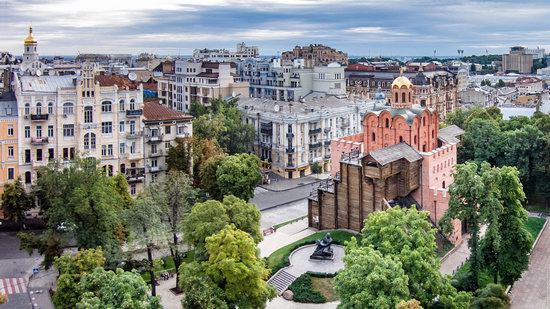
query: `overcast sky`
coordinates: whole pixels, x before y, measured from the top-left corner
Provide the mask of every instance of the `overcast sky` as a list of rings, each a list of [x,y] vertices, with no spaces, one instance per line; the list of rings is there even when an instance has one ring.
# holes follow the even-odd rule
[[[0,51],[6,50],[17,55],[22,53],[22,43],[27,34],[27,28],[31,23],[39,43],[39,52],[43,55],[73,55],[79,53],[131,53],[150,52],[166,55],[190,55],[194,48],[222,48],[235,49],[235,44],[240,41],[259,46],[261,55],[273,55],[299,44],[322,43],[347,52],[351,55],[377,56],[382,55],[432,55],[435,49],[438,55],[457,55],[457,49],[463,49],[465,55],[504,52],[513,45],[550,47],[550,0],[483,0],[471,1],[449,0],[361,0],[347,1],[325,0],[72,0],[0,0]]]

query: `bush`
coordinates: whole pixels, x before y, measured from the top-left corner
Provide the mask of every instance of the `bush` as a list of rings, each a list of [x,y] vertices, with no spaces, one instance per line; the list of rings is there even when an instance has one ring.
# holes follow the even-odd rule
[[[293,299],[295,302],[306,303],[325,303],[326,301],[325,297],[318,291],[314,289],[312,285],[311,276],[309,273],[305,273],[298,278],[289,286],[289,290],[290,290],[295,294]]]
[[[318,162],[316,162],[312,164],[311,169],[312,173],[318,174],[323,172],[323,168],[321,164]]]

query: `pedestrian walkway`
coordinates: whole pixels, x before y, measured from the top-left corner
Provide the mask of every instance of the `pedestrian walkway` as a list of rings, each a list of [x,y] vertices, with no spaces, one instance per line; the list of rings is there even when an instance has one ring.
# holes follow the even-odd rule
[[[510,294],[512,303],[511,309],[527,309],[550,308],[550,258],[550,230],[546,224],[531,254],[528,270],[523,273],[522,278],[517,281],[513,286]]]
[[[159,284],[156,288],[157,296],[159,296],[161,300],[161,303],[164,309],[178,309],[182,308],[181,301],[183,294],[175,295],[170,289],[176,287],[176,275],[168,280],[158,280]]]
[[[0,292],[7,295],[13,294],[26,293],[27,291],[27,284],[26,279],[22,277],[17,277],[19,278],[6,278],[0,279]]]
[[[466,262],[469,257],[471,252],[469,248],[467,243],[470,235],[464,235],[463,240],[457,248],[452,249],[453,251],[446,256],[442,261],[440,267],[440,273],[447,275],[452,275]]]
[[[316,232],[312,229],[308,228],[307,222],[307,218],[298,221],[284,226],[280,228],[275,232],[271,234],[264,237],[263,241],[258,244],[258,248],[260,249],[260,253],[261,257],[268,257],[272,253],[278,249],[310,235]]]
[[[307,176],[299,178],[291,179],[287,179],[270,171],[269,176],[270,180],[270,184],[263,184],[259,186],[269,191],[280,192],[290,190],[299,187],[309,185],[330,177],[329,173],[318,174],[314,174]]]

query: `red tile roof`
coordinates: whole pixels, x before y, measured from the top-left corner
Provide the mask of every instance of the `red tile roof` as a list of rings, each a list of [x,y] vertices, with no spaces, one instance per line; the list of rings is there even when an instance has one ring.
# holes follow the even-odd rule
[[[137,89],[139,84],[138,82],[132,81],[125,77],[117,75],[98,75],[94,78],[99,82],[100,86],[104,87],[108,87],[112,86],[117,85],[119,89],[128,87],[128,89],[133,90]]]
[[[374,66],[370,65],[356,64],[351,64],[344,70],[349,71],[374,71]]]
[[[190,120],[193,118],[191,115],[174,110],[164,105],[162,105],[156,101],[151,101],[144,102],[144,121],[155,121],[178,120]]]

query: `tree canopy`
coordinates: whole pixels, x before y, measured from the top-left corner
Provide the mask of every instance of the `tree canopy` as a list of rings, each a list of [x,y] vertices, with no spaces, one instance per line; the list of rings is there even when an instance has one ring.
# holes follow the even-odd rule
[[[34,203],[34,199],[28,194],[27,194],[19,176],[13,183],[4,183],[4,191],[2,195],[2,203],[1,208],[3,212],[6,219],[15,221],[16,222],[22,222],[25,218],[25,212],[32,208]]]
[[[239,154],[224,158],[223,160],[216,170],[216,178],[220,192],[223,196],[230,195],[236,196],[246,201],[250,200],[254,195],[254,190],[256,186],[261,180],[261,175],[259,167],[259,160],[257,156],[253,154]]]

